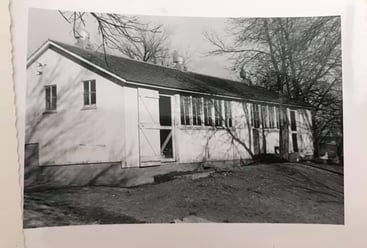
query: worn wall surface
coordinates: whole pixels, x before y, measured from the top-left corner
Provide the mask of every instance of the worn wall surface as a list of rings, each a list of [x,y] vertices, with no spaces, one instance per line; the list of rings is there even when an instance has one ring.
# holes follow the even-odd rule
[[[176,153],[177,161],[183,163],[205,161],[232,160],[251,159],[248,149],[255,154],[254,144],[253,129],[250,122],[249,116],[251,116],[251,103],[247,103],[236,101],[231,101],[231,105],[233,122],[233,128],[227,129],[219,127],[189,126],[180,125],[180,106],[179,95],[176,95],[174,100],[175,132]],[[310,110],[300,109],[291,109],[296,111],[296,115],[297,134],[299,153],[308,156],[313,154],[313,148],[311,126],[311,114]],[[275,153],[275,147],[279,147],[279,129],[275,128],[262,128],[260,123],[259,134],[259,141],[261,152],[264,151],[263,137],[265,136],[266,142],[266,153]],[[294,153],[291,134],[290,130],[289,148],[289,152]],[[288,118],[290,118],[290,110],[288,107]]]
[[[26,116],[26,144],[33,143],[39,143],[39,161],[41,165],[52,165],[82,163],[115,162],[124,160],[125,155],[124,138],[124,88],[113,83],[91,71],[49,49],[28,68],[27,73]],[[83,101],[83,80],[90,80],[96,79],[96,108],[85,108]],[[57,85],[57,111],[53,113],[45,113],[45,85]]]
[[[138,89],[129,87],[122,87],[60,55],[52,50],[48,50],[28,68],[27,90],[26,131],[26,144],[39,143],[39,161],[41,165],[77,164],[107,162],[123,162],[122,167],[136,167],[140,165],[139,127],[138,110],[139,112]],[[175,162],[184,163],[211,161],[250,159],[249,149],[254,154],[254,143],[253,130],[250,125],[251,104],[237,101],[231,101],[233,127],[228,130],[220,127],[184,126],[180,124],[180,97],[177,93],[172,99],[174,126],[174,140]],[[299,152],[305,155],[312,154],[311,111],[301,109],[292,109],[296,111],[297,133]],[[259,128],[259,144],[263,150],[263,134],[266,138],[266,153],[275,153],[275,147],[279,145],[279,130],[275,128]],[[97,104],[95,108],[85,108],[83,104],[83,80],[96,79]],[[45,113],[45,85],[57,85],[57,113]],[[293,152],[291,133],[290,131],[290,152]],[[291,112],[288,108],[288,119]]]

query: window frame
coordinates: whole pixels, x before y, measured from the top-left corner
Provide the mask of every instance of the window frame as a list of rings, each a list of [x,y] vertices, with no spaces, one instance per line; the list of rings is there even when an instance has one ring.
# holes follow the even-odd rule
[[[57,112],[57,86],[56,84],[52,84],[50,85],[46,85],[44,86],[45,96],[45,113],[53,113]],[[49,93],[49,94],[47,93],[48,91]]]
[[[224,122],[226,127],[228,128],[232,128],[233,126],[232,109],[232,102],[227,100],[224,100]]]
[[[252,127],[255,128],[261,128],[261,119],[260,104],[254,103],[252,105]]]
[[[214,106],[213,99],[207,97],[203,97],[204,116],[204,126],[209,127],[213,127],[214,125],[213,114],[213,110]]]
[[[202,97],[198,96],[191,96],[190,99],[191,100],[192,124],[194,126],[202,126],[203,124],[202,116],[203,108]]]
[[[180,124],[184,126],[190,126],[191,124],[191,119],[190,108],[191,106],[190,101],[191,97],[188,95],[180,95]],[[187,104],[187,105],[184,104],[188,103]]]
[[[214,99],[214,126],[218,128],[219,127],[223,127],[223,111],[222,107],[223,103],[223,100],[219,99]],[[216,106],[217,104],[217,108]]]
[[[84,108],[88,109],[89,108],[95,108],[96,106],[96,101],[97,95],[96,90],[97,92],[96,85],[96,80],[94,79],[89,79],[91,80],[86,80],[82,81],[83,93],[83,104]],[[93,94],[94,96],[94,102],[92,102],[93,98]],[[92,89],[93,87],[91,86],[94,86],[94,90]],[[86,82],[87,84],[87,89],[86,86]],[[87,101],[85,100],[88,99]],[[86,97],[87,95],[87,99]]]

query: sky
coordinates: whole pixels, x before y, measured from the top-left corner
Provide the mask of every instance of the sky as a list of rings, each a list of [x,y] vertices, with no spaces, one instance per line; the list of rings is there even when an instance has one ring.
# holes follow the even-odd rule
[[[212,48],[211,44],[205,40],[203,33],[205,30],[214,31],[221,36],[225,35],[224,31],[226,18],[179,17],[153,16],[136,16],[145,23],[160,24],[169,30],[170,34],[170,43],[172,48],[181,51],[189,51],[190,55],[190,60],[188,66],[188,70],[213,76],[233,79],[238,78],[236,74],[228,69],[230,64],[225,57],[217,56],[205,56],[205,53]],[[29,9],[29,15],[28,38],[28,54],[30,54],[40,46],[44,42],[48,39],[52,39],[63,42],[73,44],[75,43],[72,33],[72,27],[56,10],[34,9]],[[89,24],[87,31],[89,32],[92,40],[98,33],[95,26]]]

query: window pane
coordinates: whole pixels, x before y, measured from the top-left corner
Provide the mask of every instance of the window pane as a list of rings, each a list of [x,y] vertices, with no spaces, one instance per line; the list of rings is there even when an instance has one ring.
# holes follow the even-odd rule
[[[56,85],[52,85],[54,86],[51,86],[52,97],[51,98],[51,108],[52,110],[56,110],[57,104],[57,94]]]
[[[253,104],[253,111],[254,119],[254,123],[253,127],[255,128],[259,128],[260,126],[260,121],[259,106],[258,104]]]
[[[160,95],[159,98],[159,109],[160,125],[163,126],[170,126],[172,125],[171,106],[171,98],[168,96],[164,96]]]
[[[267,128],[268,126],[268,117],[267,110],[266,106],[262,105],[261,106],[261,112],[262,122],[263,128]]]
[[[88,81],[90,82],[90,96],[91,94],[90,100],[91,98],[90,102],[91,100],[90,104],[96,104],[96,82],[97,81],[93,80]]]
[[[181,96],[180,99],[180,110],[181,124],[184,125],[185,123],[185,117],[184,119],[185,115],[184,100],[184,96]]]
[[[89,99],[89,81],[85,81],[83,82],[84,86],[84,105],[88,105],[90,104]]]
[[[296,123],[295,115],[295,111],[290,111],[291,123],[291,129],[292,131],[296,131],[297,130]]]
[[[189,106],[190,108],[190,97],[188,96],[182,96],[180,97],[181,113],[181,124],[184,125],[190,125]]]
[[[270,128],[274,128],[274,106],[269,106],[269,126]]]
[[[91,103],[89,104],[96,104],[96,92],[91,92]]]
[[[49,86],[46,86],[45,89],[45,101],[46,107],[45,105],[46,110],[50,110],[51,108],[51,103],[50,105],[51,97],[50,98],[51,91]]]
[[[276,123],[276,127],[279,128],[280,128],[280,108],[278,107],[276,107],[275,110]]]
[[[224,102],[225,110],[225,125],[229,127],[232,127],[232,118],[231,107],[231,103],[230,101],[226,101]]]
[[[221,100],[218,100],[218,99],[214,101],[215,118],[215,126],[222,126],[222,115]]]
[[[89,105],[89,94],[86,94],[85,92],[84,97],[84,105]]]
[[[207,126],[211,126],[213,125],[212,118],[212,110],[213,104],[211,100],[212,99],[205,98],[204,101],[204,117],[205,125]]]
[[[96,81],[94,80],[90,80],[91,92],[96,92]]]
[[[192,101],[193,119],[193,125],[201,125],[202,123],[201,117],[202,109],[202,105],[201,98],[199,97],[192,97]]]
[[[186,97],[185,98],[185,123],[186,125],[190,125],[190,97],[188,96]]]
[[[297,133],[293,133],[292,136],[293,151],[296,152],[298,152],[298,144],[297,137]]]

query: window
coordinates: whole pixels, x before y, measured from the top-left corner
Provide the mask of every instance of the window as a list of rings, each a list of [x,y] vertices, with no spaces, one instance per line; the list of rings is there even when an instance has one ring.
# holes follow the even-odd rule
[[[57,90],[56,85],[49,85],[45,86],[45,104],[46,102],[45,110],[48,111],[56,111],[57,105]]]
[[[275,127],[274,118],[275,117],[274,114],[274,106],[269,106],[269,128],[273,128]]]
[[[293,131],[297,131],[296,119],[295,112],[296,111],[290,111],[291,126],[291,130]]]
[[[190,97],[188,96],[182,96],[180,97],[181,113],[181,124],[184,125],[190,125]]]
[[[225,123],[226,127],[232,127],[232,117],[231,102],[229,101],[224,101],[224,106],[225,110],[224,108],[225,116]]]
[[[214,102],[215,119],[215,126],[222,126],[222,107],[221,105],[222,101],[217,99],[215,99]]]
[[[201,118],[202,110],[202,98],[200,97],[192,97],[192,105],[193,121],[193,125],[202,125],[202,116]]]
[[[260,126],[260,118],[259,107],[261,107],[257,104],[252,104],[252,113],[253,127],[255,128],[259,128]]]
[[[268,119],[267,106],[265,105],[261,105],[261,110],[262,126],[264,128],[268,128]]]
[[[213,103],[211,99],[205,98],[204,99],[204,122],[205,126],[212,126],[213,124],[212,113]]]
[[[160,125],[163,126],[171,126],[172,124],[171,105],[171,100],[170,96],[166,96],[160,95],[159,98],[159,111]]]
[[[277,107],[275,109],[276,125],[276,129],[277,127],[279,130],[280,126],[280,118],[281,120],[280,115],[280,109],[281,108]]]
[[[214,126],[221,127],[224,125],[227,127],[232,127],[233,124],[231,106],[231,102],[217,99],[206,98],[194,96],[180,96],[181,122],[182,125],[205,126]]]
[[[95,105],[96,103],[96,85],[95,80],[88,80],[83,82],[84,90],[84,105]]]
[[[297,152],[299,151],[298,148],[297,133],[292,133],[292,140],[293,152]]]

